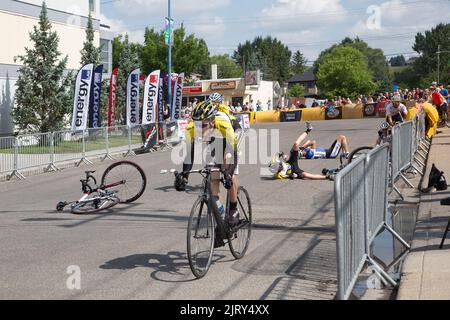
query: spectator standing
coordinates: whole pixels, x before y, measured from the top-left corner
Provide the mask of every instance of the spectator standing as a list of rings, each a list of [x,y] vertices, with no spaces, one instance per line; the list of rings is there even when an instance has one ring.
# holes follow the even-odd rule
[[[268,110],[272,110],[272,103],[270,98],[267,102],[267,108]]]

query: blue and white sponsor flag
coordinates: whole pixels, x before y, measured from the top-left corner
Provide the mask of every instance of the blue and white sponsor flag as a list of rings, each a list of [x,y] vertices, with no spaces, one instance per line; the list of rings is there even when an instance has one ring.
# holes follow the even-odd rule
[[[128,77],[127,84],[127,126],[134,127],[140,125],[139,95],[140,73],[140,69],[135,69],[137,70],[132,71]]]
[[[176,79],[173,94],[173,98],[171,111],[172,113],[170,118],[174,121],[181,120],[181,113],[182,101],[183,89],[184,77],[184,73],[180,73]]]
[[[101,97],[102,85],[103,65],[100,65],[95,69],[93,78],[92,83],[90,98],[89,121],[89,128],[101,128]]]
[[[145,125],[152,124],[156,122],[156,116],[159,91],[160,77],[160,70],[156,70],[151,73],[147,78],[145,84],[143,106],[143,115],[142,124]]]
[[[163,94],[164,86],[164,77],[161,73],[160,77],[158,99],[158,122],[160,123],[164,122],[164,107],[165,109],[164,102],[165,104],[164,97],[164,92]]]
[[[90,99],[90,95],[92,83],[93,75],[93,64],[88,64],[79,70],[76,80],[74,99],[74,103],[72,123],[72,131],[75,132],[85,130],[87,126],[87,116],[89,111]]]

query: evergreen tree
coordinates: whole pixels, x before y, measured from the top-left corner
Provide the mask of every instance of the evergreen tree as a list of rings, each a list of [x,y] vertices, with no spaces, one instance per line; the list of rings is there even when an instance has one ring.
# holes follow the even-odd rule
[[[126,116],[126,98],[127,80],[130,73],[134,70],[140,67],[140,62],[139,55],[137,50],[133,50],[132,44],[130,44],[128,35],[126,35],[123,44],[123,48],[120,55],[119,65],[118,80],[118,84],[117,105],[116,110],[119,122],[119,124],[125,124]]]
[[[91,13],[89,13],[87,29],[86,30],[86,40],[83,45],[83,49],[81,51],[81,68],[85,65],[90,63],[94,64],[94,68],[99,65],[100,61],[100,49],[94,43],[94,31],[92,18]]]
[[[7,73],[6,78],[6,84],[3,88],[2,93],[2,98],[0,101],[0,134],[13,134],[13,123],[11,115],[12,110],[13,106],[13,102],[11,98],[10,83],[9,76]]]
[[[300,50],[299,50],[294,53],[291,63],[291,70],[292,70],[291,74],[293,75],[302,74],[307,70],[307,66],[306,65],[307,61],[305,57],[301,52]]]
[[[60,129],[64,124],[65,116],[72,110],[72,99],[70,95],[71,74],[64,76],[68,58],[64,57],[62,60],[58,60],[60,53],[58,49],[59,39],[57,33],[51,30],[52,27],[47,15],[47,8],[44,1],[41,9],[39,24],[33,28],[33,31],[29,33],[31,42],[34,44],[34,48],[25,48],[25,54],[17,57],[22,63],[19,73],[19,77],[16,85],[17,89],[15,94],[16,104],[12,114],[15,123],[20,130],[46,132]]]

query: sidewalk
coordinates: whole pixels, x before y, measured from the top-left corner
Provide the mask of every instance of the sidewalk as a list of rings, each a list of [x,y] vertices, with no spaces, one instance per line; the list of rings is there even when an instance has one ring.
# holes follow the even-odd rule
[[[450,299],[450,236],[445,243],[444,249],[440,250],[439,246],[450,215],[450,206],[440,206],[440,201],[445,198],[450,197],[450,187],[447,191],[436,191],[426,194],[422,193],[420,199],[420,204],[416,228],[410,254],[407,257],[404,265],[402,278],[397,298],[399,300],[445,300]],[[434,138],[429,156],[427,168],[422,186],[427,187],[429,174],[432,165],[434,162],[438,169],[445,172],[446,179],[450,181],[450,128],[444,128],[437,131],[443,131]]]

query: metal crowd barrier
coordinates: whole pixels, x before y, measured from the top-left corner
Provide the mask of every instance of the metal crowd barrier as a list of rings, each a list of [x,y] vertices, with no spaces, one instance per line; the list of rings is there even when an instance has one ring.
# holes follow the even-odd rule
[[[0,137],[0,178],[5,178],[9,180],[13,177],[23,180],[25,177],[22,172],[29,169],[44,169],[44,171],[57,171],[62,164],[73,162],[78,166],[83,163],[88,164],[92,164],[91,160],[95,158],[100,158],[103,162],[106,158],[113,160],[112,154],[121,154],[125,157],[131,155],[135,155],[133,150],[142,145],[142,128],[138,126],[131,128],[127,126],[119,126],[112,128],[105,127],[103,128],[91,129],[75,132],[68,130],[42,134],[32,134],[20,135],[16,137]],[[168,145],[170,141],[165,140]]]
[[[17,163],[18,157],[16,145],[17,141],[15,137],[0,137],[0,174],[6,174],[14,172],[15,168],[17,167]]]
[[[395,185],[400,177],[410,188],[415,188],[407,178],[404,173],[404,171],[412,167],[413,147],[413,121],[409,121],[395,126],[392,131],[392,141],[391,146],[392,150],[391,155],[391,161],[392,169],[391,182],[393,190],[400,196],[402,200],[404,199],[403,195]]]
[[[402,239],[387,223],[389,164],[389,145],[385,144],[373,150],[365,156],[359,158],[341,171],[336,177],[335,186],[335,213],[337,232],[338,288],[337,298],[344,300],[349,298],[360,273],[365,265],[369,264],[384,283],[396,286],[397,282],[378,265],[371,257],[371,247],[376,236],[384,229],[392,233],[405,247],[410,248],[407,242]]]

